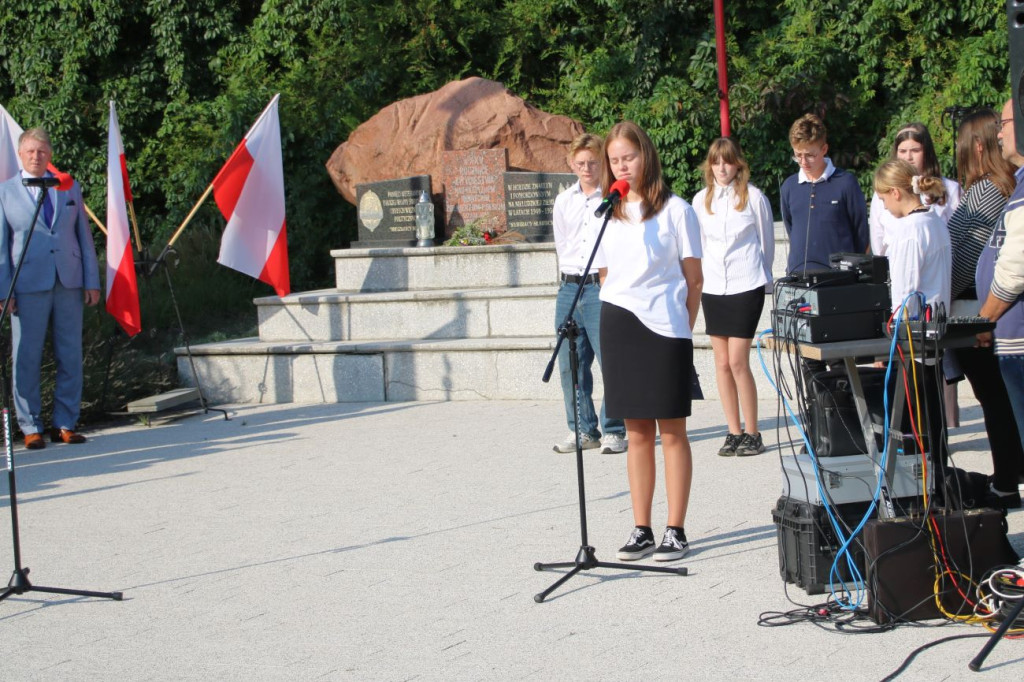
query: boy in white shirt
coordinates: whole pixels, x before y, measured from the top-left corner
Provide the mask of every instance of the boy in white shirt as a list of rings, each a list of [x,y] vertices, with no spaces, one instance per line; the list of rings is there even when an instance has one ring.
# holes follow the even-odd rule
[[[585,449],[598,448],[605,454],[620,453],[626,451],[625,428],[622,419],[607,419],[602,405],[599,425],[592,395],[593,385],[592,365],[595,359],[601,363],[600,328],[601,302],[599,298],[600,287],[596,267],[583,277],[597,237],[594,212],[601,201],[600,181],[604,142],[596,135],[582,134],[571,143],[567,161],[579,181],[558,195],[553,207],[553,230],[560,271],[555,316],[556,329],[565,320],[581,279],[585,279],[581,296],[573,315],[579,332],[576,342],[579,361],[579,425],[581,447]],[[555,452],[574,452],[576,448],[573,381],[570,367],[568,345],[563,342],[558,360],[569,435],[554,445]]]

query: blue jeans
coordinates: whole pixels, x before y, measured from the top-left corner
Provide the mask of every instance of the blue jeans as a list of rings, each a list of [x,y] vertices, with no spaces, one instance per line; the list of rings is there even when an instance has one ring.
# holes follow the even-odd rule
[[[592,396],[593,390],[593,377],[591,368],[595,358],[600,362],[600,316],[602,303],[599,298],[599,284],[585,284],[573,317],[579,329],[576,345],[579,360],[580,416],[580,433],[596,437],[611,434],[625,435],[624,422],[619,419],[606,419],[603,400],[599,426]],[[565,339],[559,351],[558,361],[568,428],[571,432],[575,430],[574,408],[575,399],[569,359],[568,339]],[[577,284],[560,283],[556,300],[555,319],[556,329],[566,317],[577,290]]]
[[[1024,355],[997,355],[1000,369],[1019,432],[1024,446]],[[1024,473],[1024,471],[1018,471],[1018,475]]]

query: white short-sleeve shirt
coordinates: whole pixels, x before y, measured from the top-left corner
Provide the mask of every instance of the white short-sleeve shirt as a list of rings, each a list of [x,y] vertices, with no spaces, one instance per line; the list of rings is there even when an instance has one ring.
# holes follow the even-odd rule
[[[623,204],[628,220],[611,219],[600,245],[602,259],[607,268],[607,275],[600,292],[600,299],[630,311],[650,330],[662,336],[677,338],[692,338],[686,302],[688,290],[680,262],[685,258],[700,258],[702,254],[699,222],[692,206],[679,197],[672,194],[659,214],[646,220],[642,219],[641,202],[628,202]]]
[[[915,212],[896,220],[887,237],[888,243],[887,255],[890,267],[892,310],[896,310],[912,292],[921,292],[926,302],[937,310],[940,306],[948,311],[950,304],[951,272],[951,247],[949,234],[945,223],[937,212],[930,211]],[[920,314],[920,303],[912,299],[907,306],[911,316]]]

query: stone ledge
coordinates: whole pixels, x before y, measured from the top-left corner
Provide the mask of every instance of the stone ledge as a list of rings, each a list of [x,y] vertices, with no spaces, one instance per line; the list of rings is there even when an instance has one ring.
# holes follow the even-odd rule
[[[496,287],[465,289],[436,289],[413,291],[385,291],[363,292],[339,291],[335,289],[325,289],[291,294],[284,297],[270,296],[253,299],[256,306],[315,305],[335,303],[372,304],[395,302],[447,300],[479,300],[554,297],[557,293],[557,283],[554,279],[548,284],[500,288]]]

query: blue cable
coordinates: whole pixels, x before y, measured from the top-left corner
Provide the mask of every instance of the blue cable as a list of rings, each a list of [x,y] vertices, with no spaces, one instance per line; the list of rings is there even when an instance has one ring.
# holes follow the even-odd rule
[[[775,331],[769,328],[759,333],[756,342],[759,363],[769,383],[780,398],[793,425],[801,436],[813,465],[817,491],[836,536],[841,542],[830,568],[829,577],[830,593],[841,609],[851,611],[860,608],[866,595],[865,581],[855,562],[849,547],[862,530],[874,512],[881,494],[889,452],[890,438],[885,438],[877,469],[876,485],[868,508],[858,524],[853,528],[848,538],[844,535],[842,526],[837,519],[823,489],[817,457],[807,435],[784,394],[772,378],[764,359],[762,351],[762,338]],[[923,310],[926,299],[920,291],[909,293],[898,308],[893,318],[895,322],[889,353],[889,360],[885,377],[885,387],[889,385],[899,337],[899,322],[908,316],[907,304],[915,295],[920,301]],[[887,390],[883,390],[884,422],[884,433],[889,433],[889,396]],[[851,577],[852,589],[839,573],[839,562],[841,558],[845,559]],[[853,600],[844,600],[842,593],[853,595]],[[835,588],[837,581],[842,589],[838,594]]]
[[[846,538],[830,504],[823,504],[824,508],[837,538],[842,541],[841,549],[837,552],[830,571],[830,590],[839,605],[844,609],[853,610],[863,601],[864,581],[851,555],[847,549],[852,538]],[[764,336],[773,333],[774,329],[765,329],[758,336],[756,345],[759,362],[767,379],[782,401],[793,425],[800,435],[814,466],[815,482],[819,498],[824,501],[828,499],[825,493],[819,473],[818,459],[806,433],[787,399],[771,376],[763,357],[761,341]],[[838,574],[837,563],[844,554],[856,589],[850,590],[845,581],[839,578],[843,591],[856,593],[858,597],[854,605],[849,605],[835,592],[833,576]]]

